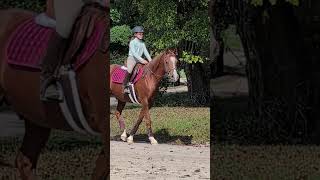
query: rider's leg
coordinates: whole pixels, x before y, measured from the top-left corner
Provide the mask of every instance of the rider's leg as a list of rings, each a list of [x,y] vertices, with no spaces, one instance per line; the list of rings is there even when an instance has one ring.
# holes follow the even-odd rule
[[[65,52],[67,48],[67,40],[70,34],[75,20],[80,12],[82,7],[85,4],[80,0],[67,0],[69,1],[61,0],[54,0],[53,4],[54,8],[54,13],[56,20],[56,32],[50,37],[49,44],[46,55],[43,60],[42,65],[42,75],[40,79],[41,88],[40,93],[41,91],[41,100],[61,100],[61,97],[59,95],[59,90],[55,83],[56,79],[55,80],[54,74],[57,69],[59,64],[62,60]]]
[[[127,93],[129,93],[128,85],[133,69],[136,64],[136,62],[134,58],[130,56],[129,56],[127,60],[127,71],[123,84],[124,88],[124,92]]]

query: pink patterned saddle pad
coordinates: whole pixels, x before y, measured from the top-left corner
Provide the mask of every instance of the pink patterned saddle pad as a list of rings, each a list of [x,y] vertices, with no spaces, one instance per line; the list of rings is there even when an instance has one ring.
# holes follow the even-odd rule
[[[19,26],[16,30],[11,36],[8,42],[6,50],[7,56],[7,63],[15,66],[27,68],[31,70],[40,70],[40,63],[46,53],[46,51],[50,37],[53,35],[54,31],[53,29],[41,26],[35,23],[34,18],[31,18]],[[103,28],[98,22],[90,38],[87,41],[87,42],[81,53],[77,57],[74,66],[75,69],[77,69],[87,61],[94,53],[98,47],[103,34]]]
[[[122,84],[125,78],[126,72],[127,71],[120,68],[122,67],[115,67],[117,68],[113,71],[112,76],[111,78],[112,82],[120,84]],[[132,75],[130,82],[132,82],[134,84],[142,77],[143,73],[143,69],[144,68],[140,67],[137,73],[135,74],[137,75]]]

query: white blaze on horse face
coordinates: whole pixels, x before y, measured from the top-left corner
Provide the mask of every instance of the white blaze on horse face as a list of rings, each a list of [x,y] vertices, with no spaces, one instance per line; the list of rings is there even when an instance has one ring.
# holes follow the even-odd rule
[[[172,56],[171,58],[170,56],[170,60],[172,63],[174,68],[173,75],[173,82],[179,81],[178,80],[179,76],[176,70],[176,65],[177,61],[176,57]]]
[[[176,70],[174,70],[174,82],[177,82],[179,77],[179,76]]]

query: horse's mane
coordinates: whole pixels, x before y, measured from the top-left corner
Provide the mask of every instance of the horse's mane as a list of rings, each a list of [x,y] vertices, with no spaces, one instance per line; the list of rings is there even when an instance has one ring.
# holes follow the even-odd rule
[[[148,75],[152,73],[150,70],[154,70],[157,69],[160,63],[160,61],[162,57],[165,53],[166,52],[161,52],[161,53],[157,55],[157,56],[153,58],[153,60],[146,65],[144,67],[144,74],[142,75]]]

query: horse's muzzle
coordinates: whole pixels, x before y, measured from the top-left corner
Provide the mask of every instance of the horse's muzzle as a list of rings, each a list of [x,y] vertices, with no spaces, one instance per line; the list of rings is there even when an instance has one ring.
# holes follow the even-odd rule
[[[173,72],[168,74],[169,82],[177,82],[179,78],[179,76],[176,70],[175,69],[172,71]]]

